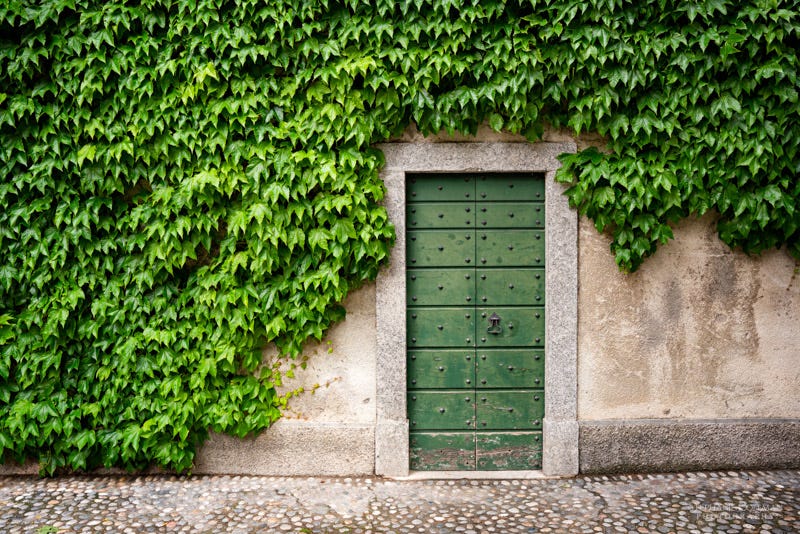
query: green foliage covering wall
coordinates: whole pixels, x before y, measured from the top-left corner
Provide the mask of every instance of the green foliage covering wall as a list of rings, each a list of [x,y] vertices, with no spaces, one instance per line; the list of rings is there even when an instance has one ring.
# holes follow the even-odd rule
[[[390,138],[413,120],[423,132],[474,132],[482,121],[536,139],[545,123],[601,132],[609,139],[608,154],[592,150],[566,157],[559,179],[573,184],[568,193],[573,204],[613,235],[612,249],[621,268],[634,269],[672,234],[668,223],[712,209],[719,210],[721,239],[752,253],[781,244],[800,257],[800,170],[797,78],[800,18],[797,1],[622,2],[613,0],[348,2],[257,0],[5,0],[0,7],[0,451],[6,457],[39,459],[48,473],[62,467],[161,465],[186,470],[209,430],[245,435],[266,428],[281,414],[275,369],[259,367],[261,346],[274,341],[284,354],[297,355],[306,339],[319,337],[343,312],[338,304],[353,287],[374,278],[392,243],[393,231],[382,206],[381,155],[369,145]]]

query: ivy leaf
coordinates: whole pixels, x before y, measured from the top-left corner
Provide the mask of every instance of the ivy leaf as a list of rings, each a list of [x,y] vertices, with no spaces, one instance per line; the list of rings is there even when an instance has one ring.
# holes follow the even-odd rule
[[[89,144],[84,146],[78,150],[77,157],[77,163],[80,168],[86,160],[90,161],[90,162],[94,161],[97,146]]]
[[[767,201],[773,206],[775,206],[782,200],[783,196],[780,189],[777,185],[771,184],[764,189],[763,194],[763,198]]]
[[[327,252],[329,249],[328,243],[332,238],[331,232],[325,229],[315,228],[310,231],[308,235],[308,242],[310,246]]]
[[[346,243],[352,239],[357,237],[353,222],[347,219],[339,219],[334,224],[332,228],[332,233],[338,242],[342,243]]]
[[[742,109],[741,105],[737,99],[730,95],[724,95],[712,103],[711,108],[711,114],[722,114],[728,116],[733,112],[740,113]]]
[[[504,122],[502,116],[496,113],[489,114],[489,124],[491,128],[495,131],[499,131],[502,129]]]
[[[615,204],[615,193],[613,188],[609,187],[601,187],[594,191],[593,198],[593,203],[600,207],[604,206],[608,204]]]

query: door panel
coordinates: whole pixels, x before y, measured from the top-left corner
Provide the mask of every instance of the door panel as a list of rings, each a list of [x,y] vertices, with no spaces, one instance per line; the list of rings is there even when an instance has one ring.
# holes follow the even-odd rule
[[[475,255],[478,260],[478,267],[519,267],[544,266],[544,232],[540,230],[484,230],[479,228],[477,232]]]
[[[515,269],[477,269],[475,280],[477,285],[476,294],[480,303],[495,305],[543,305],[545,284],[544,269],[530,269],[519,268]]]
[[[475,225],[475,203],[427,203],[425,204],[412,204],[407,207],[407,214],[408,228],[413,229],[442,228],[465,228],[472,229]]]
[[[475,308],[440,308],[428,307],[426,308],[409,308],[407,315],[407,334],[409,348],[424,347],[455,347],[474,346]]]
[[[472,176],[459,174],[418,177],[410,177],[407,186],[406,203],[446,201],[472,201],[475,197],[475,182]]]
[[[478,325],[476,336],[479,348],[490,347],[505,347],[516,346],[521,347],[544,346],[544,317],[543,308],[535,307],[518,308],[514,307],[482,307],[477,309],[478,317]],[[495,314],[501,318],[499,322],[500,332],[494,334],[490,333],[490,319]]]
[[[476,186],[477,194],[475,198],[479,201],[495,201],[544,200],[544,181],[540,179],[531,180],[530,176],[495,173],[479,175]]]
[[[484,227],[489,228],[544,228],[544,203],[521,202],[503,203],[488,203],[482,203],[475,213],[476,217],[472,222],[472,226]]]
[[[478,433],[477,438],[477,470],[520,470],[541,468],[542,444],[541,432],[493,432],[491,433]]]
[[[410,467],[413,471],[417,469],[436,470],[474,470],[476,466],[475,449],[476,436],[474,432],[464,433],[439,433],[422,432],[410,434]]]
[[[476,414],[479,430],[490,430],[494,429],[503,430],[534,429],[541,429],[541,421],[543,417],[543,399],[541,394],[531,391],[479,391],[477,395],[478,399],[476,410]]]
[[[482,388],[542,388],[544,384],[544,351],[532,349],[491,349],[478,351],[476,366],[477,387]]]
[[[475,376],[476,368],[474,360],[474,351],[471,347],[467,350],[409,350],[407,361],[408,385],[413,388],[430,389],[474,388]]]
[[[413,391],[408,393],[408,414],[411,430],[474,430],[475,412],[475,397],[472,391]]]
[[[429,230],[425,231],[408,231],[407,258],[410,267],[427,267],[470,266],[474,265],[474,254],[475,249],[473,237],[473,233],[459,230]]]
[[[475,282],[475,274],[474,269],[451,269],[408,269],[407,274],[407,292],[409,299],[408,306],[431,305],[470,305],[474,304]]]

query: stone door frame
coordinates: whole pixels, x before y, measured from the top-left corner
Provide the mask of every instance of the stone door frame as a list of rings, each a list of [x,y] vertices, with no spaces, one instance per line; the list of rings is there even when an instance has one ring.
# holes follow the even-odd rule
[[[384,203],[396,230],[397,238],[389,264],[379,274],[376,286],[376,320],[377,324],[375,474],[402,478],[409,475],[409,428],[406,410],[406,369],[405,186],[407,173],[519,172],[545,173],[545,416],[543,422],[543,444],[542,473],[549,476],[570,476],[578,473],[577,370],[577,323],[578,217],[563,194],[564,187],[554,181],[555,172],[561,166],[557,155],[576,152],[575,143],[436,143],[391,143],[378,145],[385,155],[386,165],[380,174],[388,190]]]

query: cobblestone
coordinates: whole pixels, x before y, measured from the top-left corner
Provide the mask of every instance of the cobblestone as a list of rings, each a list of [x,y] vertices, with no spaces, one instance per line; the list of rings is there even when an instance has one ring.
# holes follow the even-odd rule
[[[62,534],[83,532],[296,533],[503,533],[712,533],[738,532],[800,533],[800,471],[745,472],[686,473],[657,475],[583,476],[571,479],[397,481],[378,478],[325,478],[222,476],[72,476],[49,479],[26,477],[0,477],[0,533]]]

